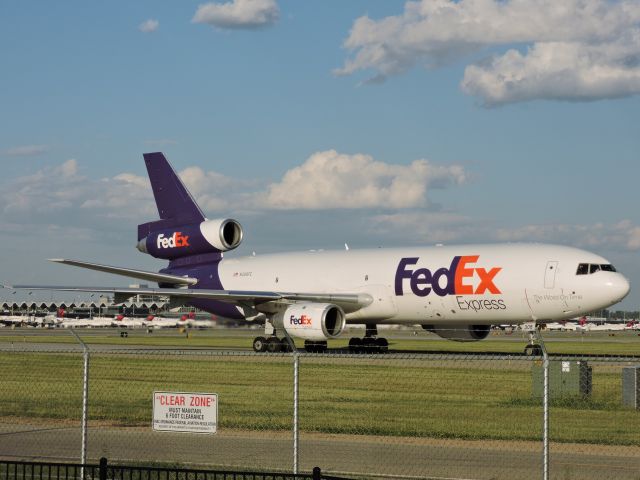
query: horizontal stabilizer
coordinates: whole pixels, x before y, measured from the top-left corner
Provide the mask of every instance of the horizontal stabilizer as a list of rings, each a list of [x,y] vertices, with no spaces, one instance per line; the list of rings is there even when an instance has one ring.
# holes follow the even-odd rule
[[[188,277],[183,277],[169,274],[145,271],[127,268],[104,265],[80,261],[64,259],[48,259],[53,262],[84,268],[124,276],[164,284],[180,285],[181,286],[195,285],[198,281],[197,279]]]

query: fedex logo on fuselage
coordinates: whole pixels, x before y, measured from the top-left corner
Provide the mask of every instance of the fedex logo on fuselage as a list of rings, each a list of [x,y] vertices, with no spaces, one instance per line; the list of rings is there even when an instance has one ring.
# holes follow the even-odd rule
[[[404,295],[405,280],[409,282],[410,289],[416,296],[425,297],[432,292],[439,296],[454,295],[480,295],[488,293],[493,294],[500,294],[501,292],[494,283],[495,276],[501,271],[502,267],[495,267],[488,270],[484,268],[477,268],[472,266],[478,261],[479,255],[472,255],[468,256],[455,256],[449,267],[442,267],[433,272],[426,268],[411,269],[411,266],[417,264],[419,257],[412,257],[402,258],[398,265],[395,277],[395,293],[399,296]],[[473,286],[470,282],[475,278],[478,278],[477,286]]]
[[[290,316],[290,324],[293,325],[310,326],[312,323],[312,318],[304,314],[297,318],[293,315]]]
[[[175,232],[169,237],[167,237],[163,234],[159,234],[157,237],[157,248],[159,249],[187,247],[190,246],[188,242],[189,236],[183,235],[182,232]]]

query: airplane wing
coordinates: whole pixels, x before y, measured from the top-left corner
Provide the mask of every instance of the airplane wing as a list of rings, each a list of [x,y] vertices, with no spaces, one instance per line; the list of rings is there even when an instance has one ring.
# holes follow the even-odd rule
[[[99,287],[53,286],[37,285],[3,285],[4,288],[19,290],[51,290],[73,292],[86,292],[133,296],[137,295],[164,296],[185,300],[202,299],[215,300],[239,305],[248,304],[258,305],[270,302],[292,303],[304,301],[322,303],[332,303],[341,307],[347,312],[355,311],[372,303],[373,299],[370,295],[365,293],[343,294],[271,292],[261,291],[245,291],[175,288],[133,288]]]
[[[371,295],[364,293],[343,293],[337,294],[315,293],[303,293],[260,291],[243,291],[200,289],[188,288],[197,283],[198,279],[162,273],[151,272],[74,260],[62,259],[50,259],[50,261],[78,267],[166,284],[176,285],[176,288],[129,288],[29,285],[3,286],[10,289],[31,290],[51,290],[73,292],[85,292],[109,294],[122,298],[138,295],[157,296],[164,296],[184,301],[201,299],[222,301],[243,307],[250,306],[254,307],[271,302],[277,304],[287,304],[299,302],[331,303],[339,306],[347,313],[353,312],[367,306],[373,302]]]

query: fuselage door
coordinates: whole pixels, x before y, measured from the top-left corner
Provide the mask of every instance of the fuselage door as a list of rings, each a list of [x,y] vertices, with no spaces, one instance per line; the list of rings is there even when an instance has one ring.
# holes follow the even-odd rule
[[[558,261],[548,261],[546,267],[544,283],[544,287],[548,289],[553,289],[555,286],[556,270],[557,272]]]

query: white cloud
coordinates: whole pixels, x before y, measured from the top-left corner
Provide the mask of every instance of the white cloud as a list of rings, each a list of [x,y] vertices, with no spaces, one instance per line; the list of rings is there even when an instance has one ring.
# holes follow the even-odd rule
[[[313,154],[301,165],[286,172],[280,181],[267,185],[258,180],[236,179],[197,167],[189,167],[178,173],[205,212],[211,215],[223,215],[254,212],[252,216],[278,215],[294,218],[299,222],[328,215],[340,219],[343,235],[350,235],[349,228],[354,225],[352,215],[347,209],[359,209],[357,227],[380,239],[387,239],[394,243],[435,243],[506,242],[510,241],[559,243],[598,250],[640,251],[640,226],[629,220],[612,223],[574,224],[528,224],[506,227],[494,220],[447,211],[429,211],[430,193],[434,188],[447,188],[466,182],[467,174],[462,167],[435,165],[425,160],[417,160],[408,165],[397,165],[376,161],[370,156],[362,154],[347,155],[330,150]],[[60,226],[105,232],[110,235],[131,230],[137,224],[157,218],[157,211],[147,176],[125,172],[108,178],[92,179],[82,174],[79,164],[74,158],[55,166],[45,168],[31,175],[3,181],[0,185],[0,223],[3,227],[23,225]]]
[[[393,165],[375,161],[370,156],[361,154],[347,155],[332,150],[313,154],[300,166],[287,171],[280,181],[267,185],[264,180],[230,178],[219,173],[205,170],[200,167],[188,167],[178,173],[205,213],[212,215],[245,212],[262,212],[270,210],[310,210],[368,208],[399,209],[429,205],[428,193],[430,189],[443,188],[465,182],[466,173],[462,167],[435,165],[426,160],[417,160],[408,165]],[[40,222],[54,224],[94,225],[104,229],[103,221],[143,222],[156,218],[157,212],[147,176],[124,172],[108,178],[92,179],[82,174],[77,160],[70,159],[57,166],[43,168],[31,175],[9,180],[0,184],[0,223]]]
[[[491,60],[466,67],[461,87],[466,93],[479,97],[487,106],[537,99],[555,99],[577,101],[621,97],[640,93],[640,32],[632,40],[600,45],[591,45],[579,43],[564,43],[552,42],[535,44],[524,54],[512,49],[500,56],[495,56]]]
[[[273,24],[279,19],[279,9],[275,0],[234,0],[224,3],[218,3],[212,2],[200,5],[199,6],[192,20],[193,23],[206,23],[220,28],[233,29],[253,29],[268,26]]]
[[[0,223],[39,222],[46,224],[79,224],[100,227],[105,220],[116,222],[123,220],[140,223],[158,217],[148,177],[126,172],[102,179],[93,179],[81,174],[77,160],[70,159],[57,166],[43,168],[33,174],[8,181],[0,186]],[[232,207],[241,207],[248,203],[244,189],[248,183],[241,180],[234,180],[214,172],[206,172],[198,167],[190,167],[178,173],[205,211],[216,212]]]
[[[77,161],[74,159],[69,159],[62,164],[53,171],[60,174],[66,179],[76,177],[78,169]]]
[[[159,21],[155,19],[148,19],[140,24],[138,27],[138,31],[145,33],[151,33],[157,31],[159,27]]]
[[[212,171],[206,172],[199,167],[188,167],[179,173],[181,178],[200,206],[206,212],[219,211],[234,207],[235,195],[230,190],[237,183],[233,179]]]
[[[566,224],[525,225],[510,229],[502,228],[496,230],[495,239],[499,241],[530,241],[555,242],[589,248],[602,248],[632,251],[640,250],[640,228],[627,219],[614,224],[595,223],[586,225]]]
[[[364,16],[356,20],[343,46],[354,54],[336,71],[336,75],[348,75],[360,71],[372,71],[374,76],[369,81],[380,81],[389,76],[402,73],[418,64],[435,68],[490,48],[507,48],[508,52],[467,67],[462,87],[465,92],[480,97],[487,105],[539,98],[585,100],[640,94],[639,70],[640,58],[640,3],[602,0],[534,0],[530,1],[510,0],[424,0],[406,3],[402,14],[377,20]],[[513,50],[513,44],[530,46],[524,53]]]
[[[426,244],[472,241],[477,240],[477,235],[482,225],[482,222],[460,214],[449,212],[429,212],[412,210],[408,211],[374,215],[370,219],[370,230],[378,235],[390,238],[395,243],[411,238],[413,243]]]
[[[627,219],[616,223],[572,224],[528,224],[509,227],[501,226],[494,221],[483,218],[472,218],[452,212],[436,213],[420,211],[408,211],[371,216],[371,230],[377,235],[384,236],[397,240],[411,232],[411,237],[415,243],[436,243],[441,242],[454,243],[501,242],[535,242],[554,243],[575,246],[589,249],[627,251],[640,251],[640,228]]]
[[[73,158],[58,166],[43,169],[31,175],[11,180],[0,189],[0,196],[3,200],[2,212],[6,214],[12,214],[18,217],[33,214],[48,214],[57,210],[71,207],[74,200],[80,198],[85,193],[81,178],[77,174],[77,162]]]
[[[91,189],[83,197],[79,207],[89,214],[94,215],[99,218],[140,220],[140,224],[151,216],[157,215],[154,204],[150,184],[148,178],[129,173],[122,173],[110,178],[105,178],[98,180],[84,179]]]
[[[359,154],[349,155],[330,150],[313,154],[304,164],[288,171],[280,182],[271,184],[259,203],[269,208],[284,209],[382,208],[397,209],[428,205],[428,188],[443,188],[450,185],[463,183],[467,175],[461,166],[437,166],[426,160],[416,160],[409,165],[394,165],[376,161],[369,155]]]
[[[23,146],[18,146],[7,149],[4,153],[7,156],[34,156],[46,153],[50,148],[46,145],[25,145]]]
[[[1,210],[0,214],[7,222],[38,222],[54,224],[74,223],[81,221],[88,221],[92,224],[106,217],[130,218],[150,213],[151,197],[148,179],[130,174],[121,174],[111,178],[95,180],[80,174],[77,160],[70,159],[57,166],[44,168],[31,175],[13,179],[0,187]]]
[[[640,226],[631,226],[628,231],[627,246],[628,250],[636,250],[634,251],[640,250]]]

